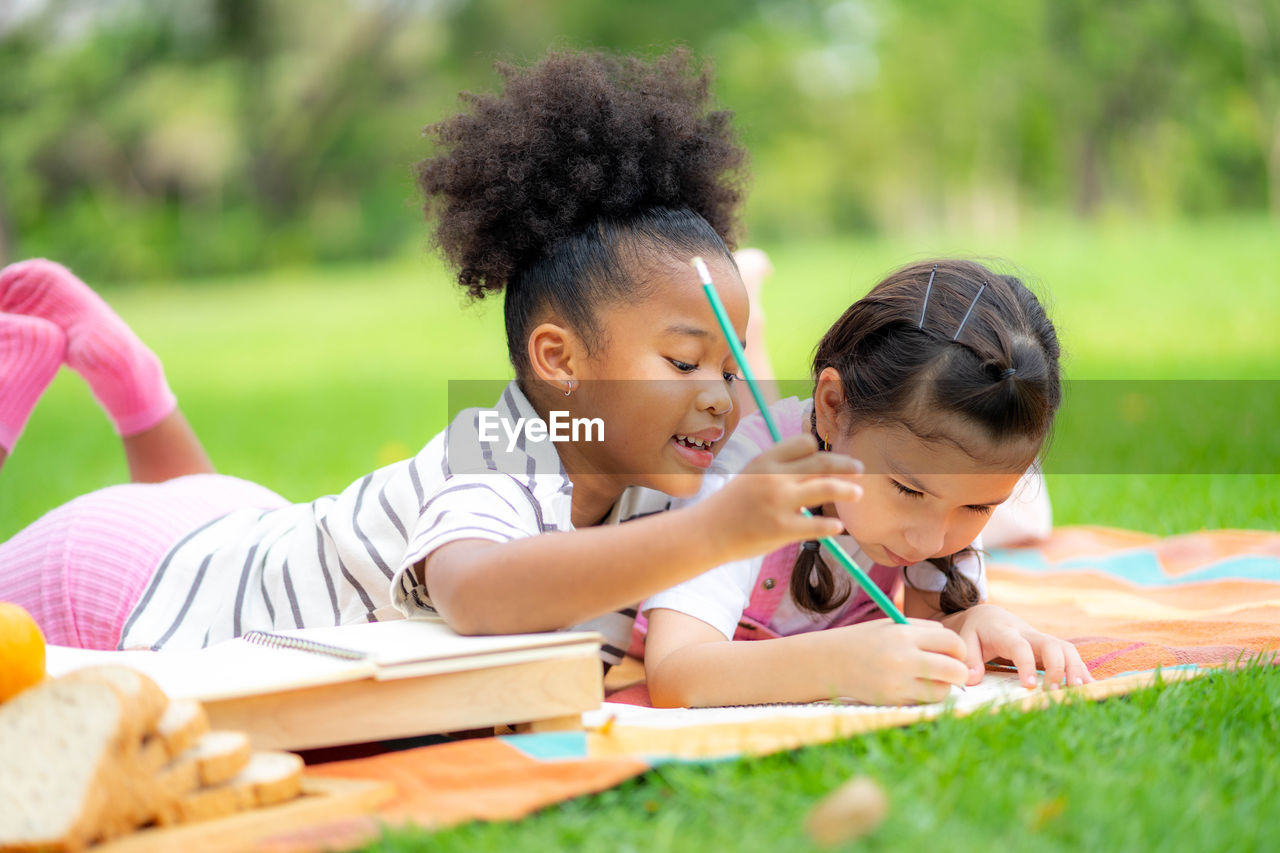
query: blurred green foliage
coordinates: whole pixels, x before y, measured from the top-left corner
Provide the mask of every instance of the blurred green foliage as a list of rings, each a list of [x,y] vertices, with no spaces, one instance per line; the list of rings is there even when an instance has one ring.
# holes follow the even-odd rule
[[[983,255],[1018,259],[1022,276],[1043,300],[1060,335],[1068,384],[1050,449],[1049,480],[1056,524],[1104,524],[1166,534],[1221,527],[1276,529],[1280,514],[1280,435],[1275,427],[1280,385],[1280,277],[1267,221],[1256,217],[1203,223],[1069,223],[974,241],[965,234],[912,237],[857,235],[765,245],[778,269],[762,290],[769,353],[784,394],[810,394],[809,371],[815,344],[837,318],[891,269],[933,255]],[[501,304],[489,300],[469,307],[439,258],[421,252],[388,260],[252,273],[162,287],[122,288],[108,294],[111,304],[160,358],[184,412],[221,472],[263,484],[296,502],[336,493],[372,470],[410,456],[442,429],[461,405],[493,403],[493,383],[510,376]],[[47,390],[0,476],[0,542],[66,500],[129,478],[119,441],[80,377],[67,368]],[[468,389],[487,386],[490,391],[477,400]]]
[[[769,241],[864,231],[907,235],[958,226],[1005,230],[1047,209],[1088,217],[1122,214],[1161,218],[1266,210],[1280,217],[1280,0],[1053,0],[942,2],[938,0],[701,0],[540,0],[25,0],[0,13],[0,262],[37,254],[59,258],[93,279],[150,279],[388,255],[427,243],[411,168],[428,151],[419,129],[456,111],[459,91],[495,87],[494,59],[533,62],[549,47],[598,47],[651,54],[685,43],[717,69],[717,99],[733,111],[753,158],[753,184],[745,217],[752,239]]]

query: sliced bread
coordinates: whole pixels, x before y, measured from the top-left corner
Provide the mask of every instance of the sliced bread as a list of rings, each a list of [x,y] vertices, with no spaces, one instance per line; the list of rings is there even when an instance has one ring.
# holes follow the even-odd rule
[[[79,850],[100,836],[112,805],[113,787],[121,771],[121,762],[137,729],[130,717],[130,702],[111,683],[87,680],[47,682],[28,690],[0,706],[0,803],[0,850]]]
[[[291,800],[300,794],[304,763],[298,755],[286,752],[270,751],[254,752],[248,765],[230,781],[230,785],[240,785],[251,788],[256,806],[267,806]]]
[[[263,751],[254,753],[247,764],[234,776],[218,784],[199,788],[165,806],[157,817],[157,823],[167,825],[213,819],[254,808],[282,803],[297,797],[301,792],[303,762],[296,754],[281,752]]]
[[[62,677],[58,681],[71,681],[90,680],[108,683],[115,687],[129,702],[128,716],[136,731],[136,737],[140,740],[145,735],[155,731],[158,723],[169,705],[169,699],[153,680],[139,671],[121,665],[99,665],[76,670]]]
[[[216,730],[208,732],[199,738],[186,754],[197,763],[201,786],[210,786],[219,784],[233,777],[248,764],[252,753],[252,748],[249,738],[244,732]]]
[[[253,752],[247,734],[231,731],[208,731],[208,719],[200,704],[184,700],[170,702],[147,676],[121,666],[88,668],[36,686],[0,706],[0,851],[78,851],[95,841],[112,839],[149,823],[169,824],[207,819],[288,800],[300,794],[303,762],[293,753]]]
[[[188,698],[171,700],[156,727],[156,735],[163,744],[168,758],[173,759],[185,752],[197,742],[210,728],[207,714],[200,703]]]

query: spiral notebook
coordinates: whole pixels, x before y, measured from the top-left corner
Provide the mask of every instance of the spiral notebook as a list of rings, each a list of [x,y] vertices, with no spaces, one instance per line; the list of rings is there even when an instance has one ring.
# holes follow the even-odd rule
[[[198,650],[154,651],[99,651],[50,646],[47,651],[47,669],[54,677],[93,664],[122,664],[146,673],[172,698],[190,698],[203,702],[216,726],[245,729],[260,748],[302,748],[569,717],[598,706],[602,696],[599,634],[569,631],[521,635],[461,636],[438,619],[425,618],[250,634]]]

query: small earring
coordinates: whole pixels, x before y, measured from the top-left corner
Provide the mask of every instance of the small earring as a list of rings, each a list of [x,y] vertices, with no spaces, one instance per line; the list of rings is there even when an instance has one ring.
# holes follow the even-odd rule
[[[821,441],[821,451],[830,451],[831,447],[826,437],[823,437]]]
[[[564,393],[565,397],[569,397],[575,388],[576,384],[574,379],[570,379],[566,381],[566,385]]]

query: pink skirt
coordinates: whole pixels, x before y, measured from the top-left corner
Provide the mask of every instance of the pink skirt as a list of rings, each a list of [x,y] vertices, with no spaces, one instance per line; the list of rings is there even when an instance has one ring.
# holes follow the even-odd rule
[[[264,487],[237,478],[215,474],[197,474],[154,484],[127,484],[108,487],[77,498],[49,512],[0,546],[0,600],[18,603],[34,616],[49,643],[82,648],[116,649],[125,622],[164,555],[187,533],[229,512],[244,508],[270,509],[286,505],[288,501]]]

